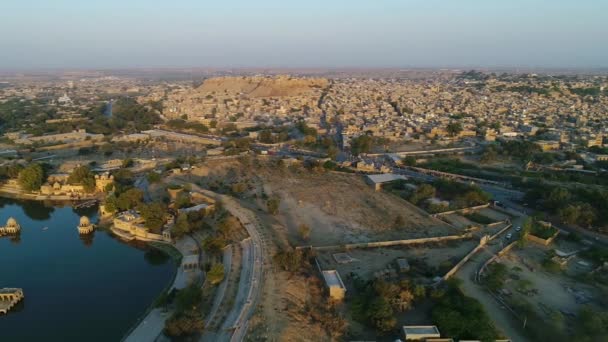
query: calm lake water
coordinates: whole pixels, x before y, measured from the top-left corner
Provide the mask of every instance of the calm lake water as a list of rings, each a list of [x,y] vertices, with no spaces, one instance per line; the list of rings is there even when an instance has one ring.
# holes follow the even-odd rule
[[[81,238],[76,230],[81,214],[89,216],[92,222],[97,222],[96,208],[75,210],[70,207],[48,207],[39,202],[19,201],[0,198],[0,225],[4,225],[9,217],[15,217],[22,228],[19,241],[6,237],[0,238],[0,287],[22,287],[26,296],[24,302],[6,315],[0,315],[0,341],[119,341],[172,280],[176,267],[174,262],[158,251],[126,244],[112,237],[106,231],[96,231],[91,238]]]

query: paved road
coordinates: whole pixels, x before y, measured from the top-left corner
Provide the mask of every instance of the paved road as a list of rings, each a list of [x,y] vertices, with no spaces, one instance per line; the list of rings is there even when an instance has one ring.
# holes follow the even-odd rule
[[[217,290],[212,306],[212,308],[206,318],[205,322],[209,323],[214,320],[220,305],[224,297],[228,282],[228,276],[231,272],[232,262],[232,245],[228,245],[224,250],[223,257],[224,273],[226,276],[220,284]]]
[[[233,306],[216,337],[215,341],[242,341],[246,333],[249,319],[253,313],[261,291],[261,283],[263,275],[263,242],[259,232],[260,226],[258,218],[251,210],[244,208],[233,198],[229,196],[221,195],[205,190],[201,190],[207,195],[213,197],[219,197],[227,210],[232,214],[239,219],[247,231],[250,237],[242,242],[243,253],[241,275],[236,297]]]
[[[483,287],[476,282],[476,275],[480,268],[491,258],[495,255],[507,245],[518,238],[517,227],[521,227],[526,217],[521,216],[513,219],[511,228],[502,233],[490,242],[475,255],[457,272],[456,277],[462,281],[461,288],[466,295],[475,298],[483,305],[491,319],[503,333],[514,342],[523,342],[528,340],[523,335],[517,319]],[[508,234],[511,234],[511,238],[507,239]]]

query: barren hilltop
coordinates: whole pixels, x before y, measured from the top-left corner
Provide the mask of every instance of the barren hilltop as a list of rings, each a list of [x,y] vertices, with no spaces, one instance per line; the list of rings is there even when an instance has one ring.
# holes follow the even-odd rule
[[[327,87],[328,80],[323,78],[295,78],[288,76],[266,77],[256,76],[254,77],[221,77],[208,79],[200,86],[196,90],[196,92],[203,93],[213,93],[220,94],[224,93],[231,94],[239,94],[241,93],[253,98],[260,97],[275,97],[296,96],[305,95],[310,93],[315,89]]]

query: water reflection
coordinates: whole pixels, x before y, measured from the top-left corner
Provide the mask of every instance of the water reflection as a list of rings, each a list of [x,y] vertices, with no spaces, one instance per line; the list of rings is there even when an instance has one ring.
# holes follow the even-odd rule
[[[80,216],[83,216],[92,217],[96,215],[98,211],[98,206],[96,205],[94,205],[90,207],[81,208],[77,209],[73,207],[72,206],[72,211],[76,214]]]
[[[93,233],[85,234],[79,234],[79,237],[83,244],[87,247],[91,247],[93,244],[93,243],[95,232],[91,232]]]
[[[55,208],[51,206],[46,206],[43,202],[27,201],[16,201],[21,207],[26,215],[30,218],[37,221],[44,221],[50,219],[52,214],[55,210]]]
[[[162,265],[168,262],[170,258],[168,255],[157,249],[151,248],[146,250],[144,257],[147,262],[152,265]]]
[[[87,215],[94,224],[99,220],[95,207],[76,211],[71,208],[69,202],[52,208],[42,202],[23,201],[0,198],[0,225],[4,225],[8,217],[14,217],[22,227],[20,236],[3,236],[0,240],[0,287],[19,287],[25,289],[27,300],[23,301],[7,315],[0,317],[0,341],[36,342],[41,341],[75,341],[100,342],[120,340],[171,280],[178,265],[155,250],[151,250],[145,243],[126,243],[113,236],[109,231],[98,226],[94,233],[79,235],[77,227],[81,216]]]

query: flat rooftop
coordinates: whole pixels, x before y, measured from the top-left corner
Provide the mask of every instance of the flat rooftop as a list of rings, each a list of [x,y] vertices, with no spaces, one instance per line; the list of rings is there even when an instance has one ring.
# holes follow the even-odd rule
[[[340,277],[337,271],[335,270],[329,270],[325,271],[322,271],[322,273],[326,283],[327,283],[328,287],[334,287],[332,286],[344,288],[344,286]]]
[[[403,331],[407,334],[423,335],[440,334],[438,328],[435,326],[403,326]]]
[[[390,182],[398,180],[407,180],[406,176],[396,174],[388,173],[384,174],[380,174],[370,175],[367,176],[372,182],[377,184],[379,183],[383,183]]]

